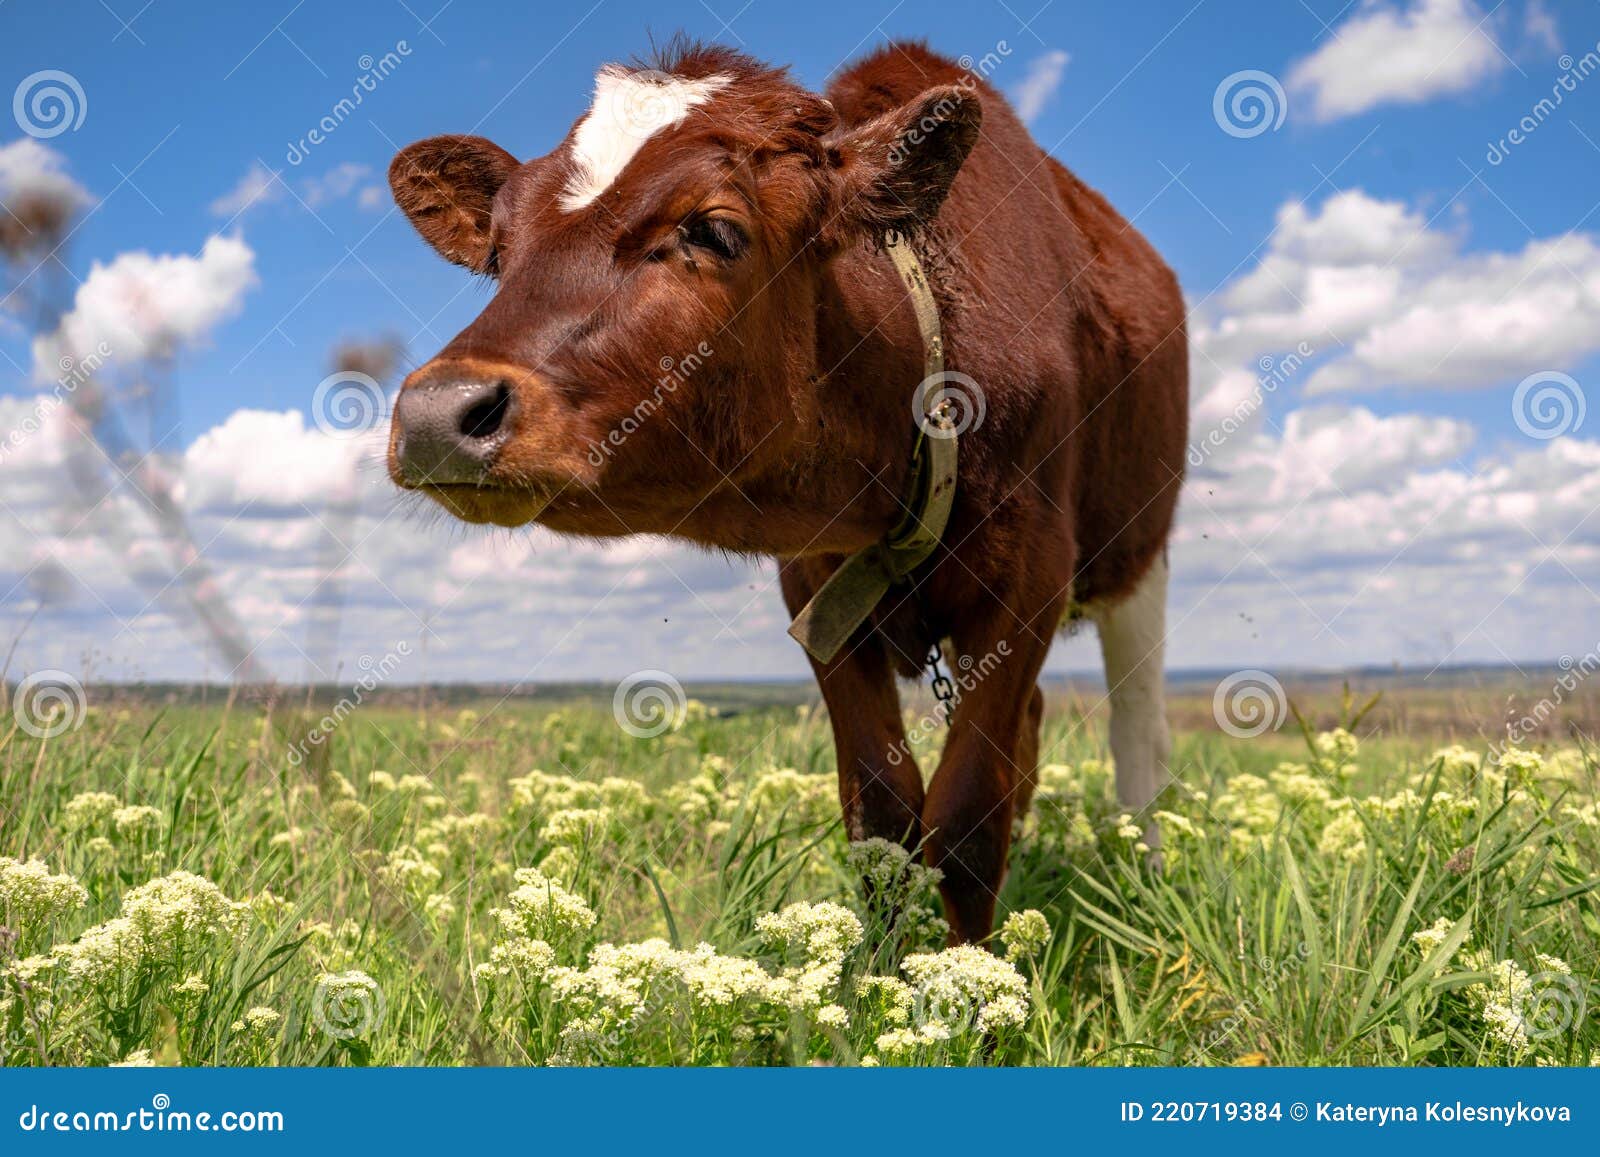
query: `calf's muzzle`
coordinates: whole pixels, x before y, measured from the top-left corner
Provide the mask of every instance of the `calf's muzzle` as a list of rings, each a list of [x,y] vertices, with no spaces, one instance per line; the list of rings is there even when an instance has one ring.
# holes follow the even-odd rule
[[[507,381],[447,377],[411,384],[401,391],[395,409],[395,455],[407,485],[485,484],[497,454],[509,439],[513,428],[515,395]]]

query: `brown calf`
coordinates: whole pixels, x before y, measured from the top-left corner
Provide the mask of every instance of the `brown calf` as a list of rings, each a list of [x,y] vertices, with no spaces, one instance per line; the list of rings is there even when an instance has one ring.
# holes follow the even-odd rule
[[[575,535],[661,534],[779,560],[784,599],[797,612],[847,555],[876,542],[904,512],[923,353],[912,305],[881,244],[890,233],[911,239],[935,288],[949,367],[977,383],[985,414],[960,437],[956,504],[936,553],[881,602],[836,658],[813,664],[832,720],[847,834],[920,844],[939,869],[954,942],[989,934],[1012,831],[1032,795],[1043,701],[1036,680],[1061,623],[1079,610],[1098,622],[1111,694],[1113,755],[1124,805],[1141,810],[1161,786],[1167,749],[1161,682],[1166,543],[1180,486],[1186,433],[1187,359],[1181,291],[1157,253],[1099,196],[1039,149],[997,90],[918,44],[892,44],[857,64],[819,98],[774,69],[726,49],[678,45],[650,67],[608,67],[597,79],[594,107],[550,153],[524,163],[482,137],[436,137],[405,148],[389,170],[397,202],[440,255],[499,281],[484,312],[403,385],[392,426],[389,473],[471,523],[539,524]],[[914,676],[936,640],[969,678],[937,769],[926,788],[906,746],[895,676]]]

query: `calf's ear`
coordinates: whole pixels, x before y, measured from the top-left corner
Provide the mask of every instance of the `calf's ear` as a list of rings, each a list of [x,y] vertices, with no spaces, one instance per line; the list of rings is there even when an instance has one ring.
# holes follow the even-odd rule
[[[445,134],[416,142],[398,153],[389,167],[389,182],[397,204],[423,237],[443,258],[479,273],[493,273],[490,234],[491,209],[496,193],[520,164],[511,154],[483,137]]]
[[[975,94],[955,85],[930,88],[913,100],[879,117],[848,129],[829,145],[833,167],[830,199],[820,237],[829,248],[841,248],[865,235],[880,243],[890,231],[911,236],[932,223],[960,169],[977,140],[982,119],[981,103]]]

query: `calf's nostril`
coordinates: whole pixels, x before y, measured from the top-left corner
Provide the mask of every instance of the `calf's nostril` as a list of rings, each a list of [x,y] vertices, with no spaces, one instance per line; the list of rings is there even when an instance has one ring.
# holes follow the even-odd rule
[[[492,437],[500,431],[509,408],[510,390],[506,384],[502,383],[468,406],[461,414],[458,428],[461,435],[466,438],[480,440]]]
[[[518,418],[518,400],[509,381],[492,377],[485,380],[451,378],[417,383],[403,388],[395,407],[395,459],[410,485],[484,485]]]

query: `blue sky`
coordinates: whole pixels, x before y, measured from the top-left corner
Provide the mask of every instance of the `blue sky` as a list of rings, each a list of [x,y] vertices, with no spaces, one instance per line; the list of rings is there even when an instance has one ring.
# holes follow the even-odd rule
[[[965,4],[579,1],[575,6],[384,0],[338,4],[183,5],[172,0],[12,0],[0,8],[0,91],[47,69],[69,74],[81,88],[85,113],[78,127],[41,139],[92,206],[62,255],[77,286],[126,253],[198,256],[217,231],[248,247],[250,278],[218,317],[195,320],[171,369],[175,420],[163,447],[181,459],[194,524],[266,668],[289,677],[303,664],[320,513],[316,486],[348,462],[304,433],[312,395],[336,341],[392,332],[418,363],[471,319],[490,290],[430,255],[389,201],[381,175],[396,148],[434,132],[480,132],[522,157],[546,152],[587,109],[595,69],[681,30],[787,64],[811,87],[885,38],[923,38],[952,55],[999,54],[992,81],[1029,109],[1035,138],[1127,214],[1177,269],[1194,313],[1197,433],[1233,408],[1239,372],[1306,339],[1320,358],[1272,396],[1191,485],[1175,556],[1173,663],[1211,666],[1550,660],[1600,646],[1594,583],[1600,390],[1600,261],[1600,76],[1580,79],[1498,164],[1485,155],[1600,44],[1600,4],[1441,0],[1072,4],[979,0]],[[345,586],[352,601],[339,656],[348,664],[429,627],[435,676],[561,679],[658,666],[687,676],[801,673],[768,573],[650,543],[599,553],[538,536],[484,536],[393,513],[367,468],[358,527],[375,527]],[[85,543],[82,522],[49,510],[51,487],[23,476],[61,463],[39,447],[0,463],[15,548],[0,563],[0,634],[40,611],[20,651],[24,662],[72,667],[92,648],[104,674],[215,675],[220,665],[129,577],[139,543]],[[1588,418],[1556,438],[1530,438],[1514,421],[1513,389],[1538,371],[1570,375]],[[1282,125],[1253,135],[1226,131],[1213,110],[1220,83],[1250,69],[1280,85]],[[36,394],[34,332],[0,309],[0,402],[19,414]],[[398,62],[326,140],[293,159],[289,152],[387,52]],[[1477,335],[1432,357],[1428,329],[1509,326],[1493,353],[1476,356]],[[73,595],[38,603],[38,560],[71,572]],[[260,487],[210,474],[255,453],[269,477]],[[1059,647],[1052,667],[1089,667],[1093,651],[1079,641]],[[1350,231],[1376,246],[1385,227],[1397,238],[1389,252],[1347,253]],[[246,208],[234,195],[255,170],[266,192]],[[1360,299],[1395,275],[1374,317]],[[6,118],[0,148],[26,139]]]

